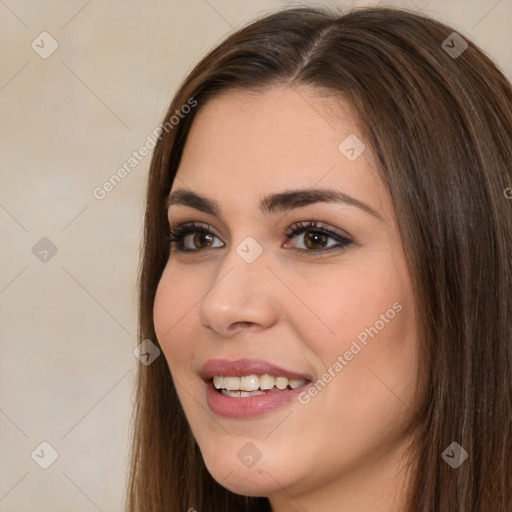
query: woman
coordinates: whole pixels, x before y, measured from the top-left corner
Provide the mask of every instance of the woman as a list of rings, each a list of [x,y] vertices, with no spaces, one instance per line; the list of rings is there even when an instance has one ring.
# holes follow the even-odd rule
[[[149,177],[140,288],[140,336],[157,344],[165,355],[140,368],[128,511],[283,511],[510,511],[512,507],[512,209],[503,192],[512,184],[512,88],[503,75],[482,51],[443,23],[401,10],[369,7],[340,15],[307,7],[271,14],[228,37],[196,66],[178,91],[170,107],[153,158]]]

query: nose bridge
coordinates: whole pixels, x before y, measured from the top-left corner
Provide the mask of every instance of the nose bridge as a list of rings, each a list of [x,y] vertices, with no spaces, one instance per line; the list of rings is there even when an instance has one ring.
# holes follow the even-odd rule
[[[227,286],[230,280],[234,280],[232,286],[240,291],[244,291],[243,283],[249,284],[260,281],[266,270],[266,256],[264,253],[262,245],[252,236],[247,236],[240,242],[231,246],[226,253],[224,258],[219,266],[215,281],[216,284],[212,285],[212,290],[220,285],[222,281],[227,281],[223,284]]]
[[[218,268],[215,279],[199,304],[199,318],[203,324],[222,334],[226,335],[231,332],[233,324],[256,324],[267,327],[275,320],[275,312],[272,306],[273,301],[269,295],[271,287],[266,287],[265,282],[270,276],[266,267],[265,255],[262,246],[252,237],[246,237],[242,242],[229,248]]]

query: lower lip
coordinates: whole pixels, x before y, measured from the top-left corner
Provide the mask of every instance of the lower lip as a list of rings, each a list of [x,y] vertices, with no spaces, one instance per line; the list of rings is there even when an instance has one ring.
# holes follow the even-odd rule
[[[293,390],[285,390],[277,392],[271,392],[256,396],[235,398],[226,396],[215,389],[212,382],[206,383],[207,389],[207,402],[209,407],[215,414],[226,417],[233,418],[248,418],[258,416],[282,407],[290,402],[307,387],[307,384]]]

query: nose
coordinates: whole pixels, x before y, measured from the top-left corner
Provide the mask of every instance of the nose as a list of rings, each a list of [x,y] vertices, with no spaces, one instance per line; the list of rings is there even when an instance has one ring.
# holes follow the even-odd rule
[[[275,277],[266,265],[264,253],[251,263],[245,262],[233,248],[226,256],[218,268],[206,294],[199,304],[199,319],[203,326],[212,330],[221,337],[228,338],[243,330],[257,330],[270,328],[276,321],[278,316],[276,309],[277,303],[272,293],[275,288]]]

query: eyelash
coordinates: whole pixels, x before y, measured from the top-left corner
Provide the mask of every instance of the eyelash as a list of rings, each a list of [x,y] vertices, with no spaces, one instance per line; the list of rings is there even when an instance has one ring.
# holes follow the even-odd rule
[[[333,239],[338,243],[325,249],[311,250],[296,248],[292,248],[301,255],[312,256],[317,256],[331,252],[334,250],[341,250],[352,244],[352,240],[327,228],[319,226],[316,221],[308,221],[306,222],[298,222],[294,224],[282,234],[289,239],[291,239],[298,235],[310,232],[321,234]],[[184,223],[171,226],[167,239],[171,244],[175,244],[178,251],[183,253],[198,252],[203,252],[211,249],[215,249],[218,247],[202,249],[183,249],[183,241],[186,236],[190,234],[200,233],[209,234],[217,238],[211,227],[193,223]]]

